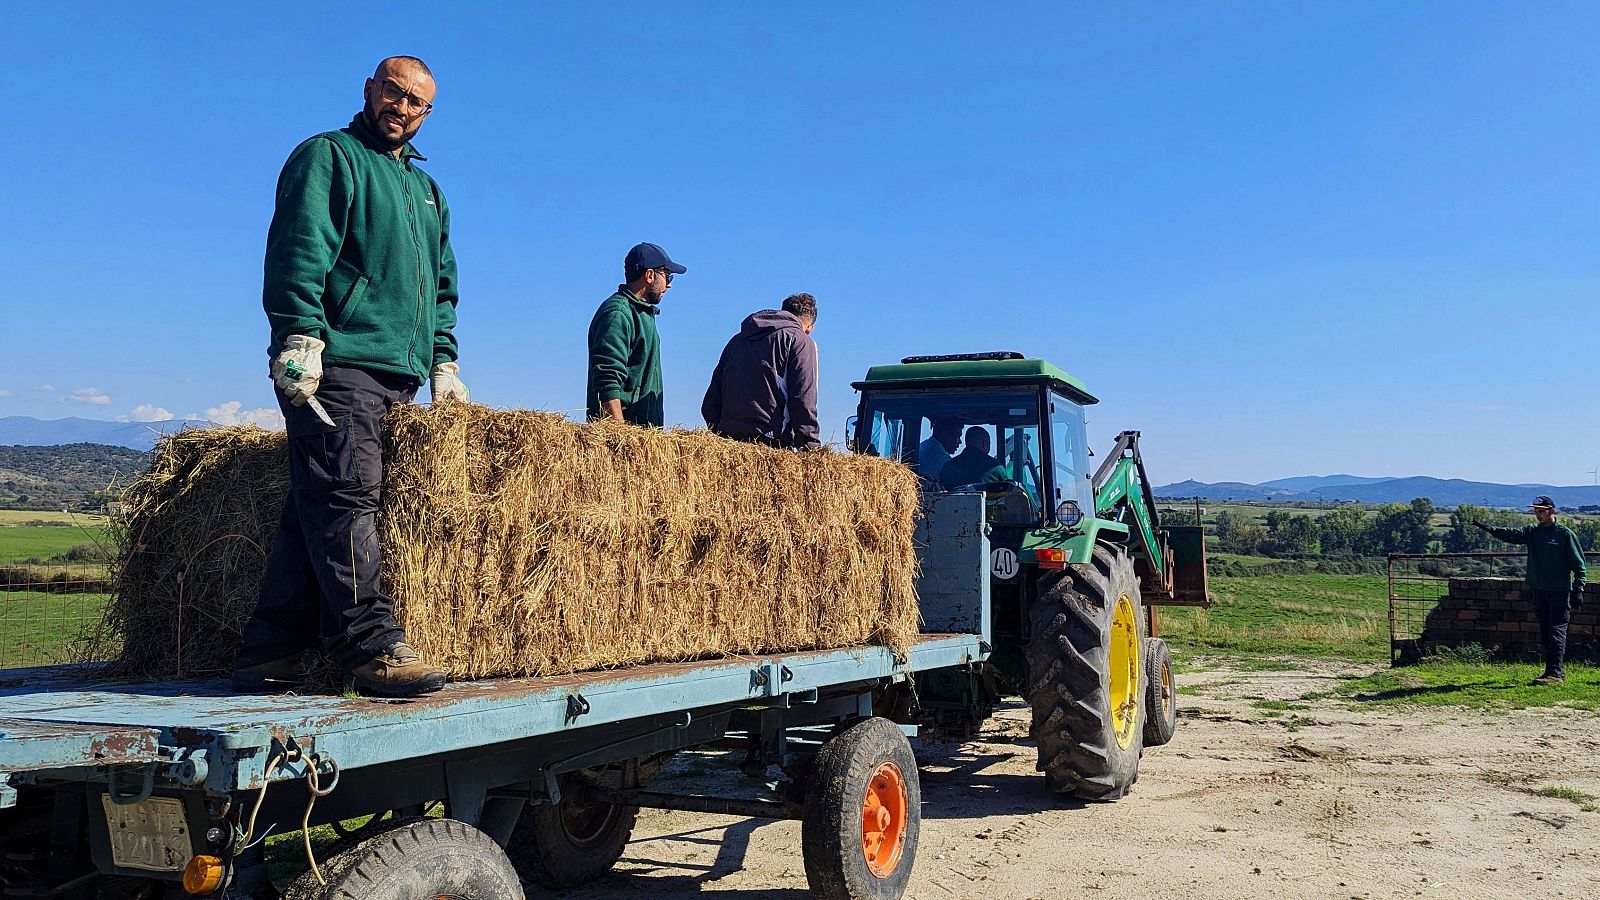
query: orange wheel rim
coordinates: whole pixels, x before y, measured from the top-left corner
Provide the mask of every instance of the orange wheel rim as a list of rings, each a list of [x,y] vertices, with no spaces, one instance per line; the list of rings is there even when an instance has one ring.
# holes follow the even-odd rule
[[[877,878],[888,877],[896,870],[904,851],[908,805],[908,801],[903,774],[894,763],[881,764],[868,782],[863,803],[862,830],[862,846],[869,871]]]

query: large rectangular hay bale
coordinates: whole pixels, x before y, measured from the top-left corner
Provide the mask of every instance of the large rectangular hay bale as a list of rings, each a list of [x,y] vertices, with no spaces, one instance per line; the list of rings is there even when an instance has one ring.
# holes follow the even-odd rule
[[[919,489],[909,468],[884,460],[826,452],[796,453],[729,441],[702,431],[663,431],[606,423],[580,426],[554,414],[453,403],[434,408],[401,405],[386,419],[385,476],[378,526],[385,557],[384,576],[411,644],[459,678],[556,674],[640,663],[878,644],[904,649],[918,629],[912,538]],[[122,641],[121,672],[144,677],[205,677],[227,673],[243,620],[252,610],[288,483],[284,435],[247,427],[185,432],[163,439],[150,472],[125,494],[129,533],[104,636]]]

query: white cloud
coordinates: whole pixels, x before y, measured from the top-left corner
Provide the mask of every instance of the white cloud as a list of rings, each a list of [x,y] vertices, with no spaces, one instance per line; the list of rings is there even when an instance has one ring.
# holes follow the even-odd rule
[[[175,416],[170,411],[152,404],[140,404],[133,409],[129,415],[116,417],[118,421],[130,422],[155,422],[172,420]]]
[[[43,384],[36,387],[35,391],[42,393],[53,393],[57,390],[53,384]]]
[[[280,410],[263,407],[244,411],[242,401],[232,400],[206,410],[202,418],[218,425],[254,425],[271,430],[283,430],[284,420]]]
[[[0,389],[0,397],[8,397],[13,395],[12,391],[5,389]]]
[[[97,388],[88,387],[79,389],[71,393],[66,399],[72,402],[101,406],[109,405],[112,399]],[[50,390],[55,390],[47,385]]]

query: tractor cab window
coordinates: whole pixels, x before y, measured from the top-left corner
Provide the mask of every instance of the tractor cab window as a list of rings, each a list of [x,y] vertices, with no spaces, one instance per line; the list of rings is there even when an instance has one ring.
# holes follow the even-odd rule
[[[862,421],[861,426],[863,430],[857,444],[859,451],[865,455],[876,456],[891,459],[904,459],[903,442],[904,424],[902,420],[888,417],[881,412],[876,412]]]
[[[875,392],[867,396],[858,445],[870,453],[900,460],[915,469],[925,492],[980,492],[988,496],[988,516],[990,523],[1025,525],[1042,523],[1045,504],[1038,394],[1032,391],[954,390],[937,391]]]
[[[1052,392],[1049,397],[1050,411],[1050,429],[1054,475],[1049,505],[1053,510],[1066,501],[1076,501],[1081,512],[1087,515],[1093,508],[1093,489],[1087,477],[1090,472],[1083,407]]]

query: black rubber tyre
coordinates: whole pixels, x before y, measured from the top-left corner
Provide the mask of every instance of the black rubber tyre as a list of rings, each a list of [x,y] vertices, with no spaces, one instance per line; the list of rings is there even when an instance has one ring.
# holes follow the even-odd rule
[[[583,779],[569,777],[562,780],[562,803],[557,806],[544,803],[526,806],[506,848],[513,865],[526,878],[547,887],[567,888],[589,883],[609,873],[621,855],[631,836],[640,809],[636,806],[623,806],[590,799]]]
[[[1177,722],[1176,684],[1173,676],[1169,651],[1164,641],[1157,638],[1147,638],[1145,642],[1146,676],[1146,719],[1144,729],[1144,742],[1147,747],[1165,745],[1173,738]]]
[[[876,717],[861,720],[828,740],[814,758],[807,787],[802,824],[802,851],[808,883],[813,896],[825,900],[897,900],[903,895],[913,868],[920,827],[920,789],[917,766],[908,741],[899,727],[887,719]],[[868,810],[882,810],[895,837],[880,844],[868,844],[863,835]],[[886,796],[892,798],[888,805],[875,802]],[[868,854],[873,852],[876,862],[869,862]]]
[[[327,885],[319,887],[312,872],[303,873],[284,894],[291,900],[420,900],[436,898],[455,900],[526,900],[518,875],[504,852],[488,835],[464,823],[449,819],[419,819],[401,823],[367,839],[348,850],[320,862]]]
[[[1132,562],[1124,551],[1102,544],[1095,547],[1092,562],[1041,576],[1038,596],[1031,608],[1032,638],[1027,647],[1029,671],[1028,698],[1033,710],[1031,735],[1038,745],[1038,767],[1052,790],[1087,800],[1113,800],[1125,794],[1136,780],[1143,747],[1145,705],[1143,651],[1145,619]],[[1132,635],[1126,637],[1125,668],[1114,681],[1111,663],[1116,609],[1126,601],[1123,616],[1131,617]],[[1127,699],[1119,715],[1123,726],[1120,735],[1111,696],[1120,683]]]

